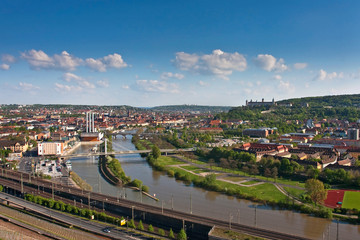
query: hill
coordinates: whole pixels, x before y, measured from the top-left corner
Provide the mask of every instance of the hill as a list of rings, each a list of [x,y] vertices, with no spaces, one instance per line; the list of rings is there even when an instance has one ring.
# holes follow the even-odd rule
[[[194,112],[207,113],[209,112],[214,113],[227,112],[233,107],[225,106],[213,106],[193,105],[168,105],[166,106],[159,106],[151,108],[150,109],[151,111],[166,112]]]

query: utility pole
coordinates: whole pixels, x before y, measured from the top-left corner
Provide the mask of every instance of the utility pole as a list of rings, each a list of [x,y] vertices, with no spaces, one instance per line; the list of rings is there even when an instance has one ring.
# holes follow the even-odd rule
[[[240,209],[238,209],[238,224],[240,224]]]
[[[164,201],[162,199],[162,215],[163,213],[163,209]]]
[[[24,191],[23,186],[23,175],[21,172],[21,193],[23,194]]]
[[[173,203],[173,193],[171,196],[171,209],[174,210]]]
[[[192,196],[190,192],[190,214],[192,214]]]
[[[89,190],[88,195],[88,205],[89,211],[91,207],[90,203],[91,205],[90,199],[91,201],[90,197],[90,193],[91,194]]]
[[[134,219],[134,206],[130,207],[132,208],[132,219]]]
[[[74,207],[76,207],[76,199],[74,199]]]
[[[231,231],[231,223],[232,217],[233,217],[231,213],[229,213],[229,228]]]
[[[336,239],[339,240],[339,220],[337,220],[337,235]]]
[[[255,204],[255,219],[254,217],[255,221],[255,228],[257,225],[257,213],[256,215],[257,211],[256,213],[257,207]]]
[[[52,198],[54,201],[54,183],[52,181]]]

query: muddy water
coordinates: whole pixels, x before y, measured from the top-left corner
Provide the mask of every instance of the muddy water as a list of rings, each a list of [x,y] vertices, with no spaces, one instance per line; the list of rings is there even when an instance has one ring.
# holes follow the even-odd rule
[[[246,200],[241,200],[211,191],[207,191],[196,187],[186,185],[182,182],[169,177],[165,174],[158,171],[154,171],[140,155],[134,154],[129,155],[119,155],[115,157],[119,160],[126,174],[134,178],[142,180],[145,185],[149,186],[150,193],[154,195],[161,200],[157,202],[151,199],[129,189],[113,186],[109,184],[99,175],[97,165],[97,157],[77,158],[72,158],[72,167],[75,172],[84,179],[92,186],[94,191],[102,193],[145,203],[151,205],[188,212],[199,215],[222,219],[227,221],[238,222],[245,225],[254,226],[301,236],[313,239],[326,239],[337,240],[337,230],[339,233],[339,239],[349,240],[360,239],[360,226],[343,223],[337,223],[326,219],[316,218],[306,215],[289,211],[273,209],[261,206],[254,207],[256,204]],[[131,142],[131,135],[124,139],[119,135],[118,138],[113,140],[113,148],[116,150],[135,150],[134,146]],[[76,152],[88,152],[91,146],[81,146]]]

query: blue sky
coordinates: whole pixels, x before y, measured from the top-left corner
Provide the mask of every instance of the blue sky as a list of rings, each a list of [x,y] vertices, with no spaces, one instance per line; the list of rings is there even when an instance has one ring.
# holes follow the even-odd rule
[[[264,100],[278,100],[296,97],[360,93],[360,43],[360,1],[287,1],[262,1],[258,0],[246,1],[97,1],[27,1],[5,0],[0,2],[0,103],[32,104],[37,103],[80,104],[150,106],[184,104],[240,106],[244,104],[246,99]]]

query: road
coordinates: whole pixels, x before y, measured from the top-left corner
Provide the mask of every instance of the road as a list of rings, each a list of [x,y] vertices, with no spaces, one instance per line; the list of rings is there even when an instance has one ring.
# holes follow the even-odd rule
[[[49,217],[55,220],[66,223],[91,232],[115,239],[127,239],[131,240],[140,239],[149,239],[141,236],[132,236],[124,231],[118,229],[112,228],[110,233],[105,233],[101,230],[108,226],[95,222],[81,219],[82,218],[75,217],[68,215],[63,214],[60,212],[55,211],[51,209],[45,208],[27,201],[12,196],[4,193],[0,192],[0,199],[3,200],[8,201],[17,205],[19,205],[33,211]]]

